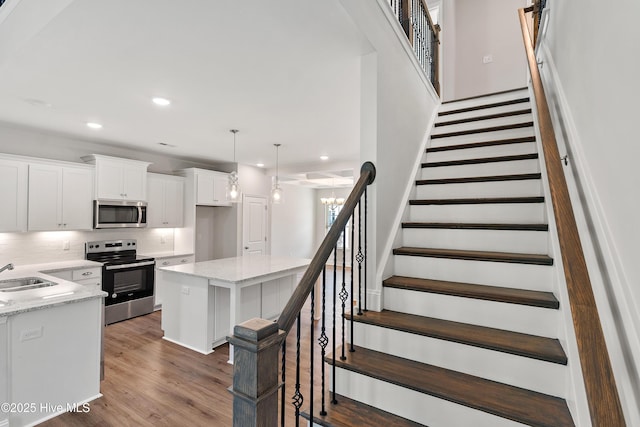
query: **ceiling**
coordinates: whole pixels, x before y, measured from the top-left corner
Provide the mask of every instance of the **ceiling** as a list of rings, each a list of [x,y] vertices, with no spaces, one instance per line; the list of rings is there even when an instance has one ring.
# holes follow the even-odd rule
[[[154,151],[188,159],[219,162],[233,160],[233,128],[241,130],[237,135],[237,161],[246,164],[264,163],[266,169],[275,167],[275,143],[282,144],[279,151],[280,167],[295,170],[301,164],[309,171],[332,170],[331,163],[357,163],[359,155],[360,56],[372,50],[337,0],[245,0],[241,1],[167,0],[47,0],[8,0],[0,10],[0,121],[69,135],[79,139]],[[150,101],[157,96],[172,100],[170,107],[158,107]],[[86,122],[101,122],[103,129],[88,129]],[[329,155],[329,161],[320,161],[320,155]]]

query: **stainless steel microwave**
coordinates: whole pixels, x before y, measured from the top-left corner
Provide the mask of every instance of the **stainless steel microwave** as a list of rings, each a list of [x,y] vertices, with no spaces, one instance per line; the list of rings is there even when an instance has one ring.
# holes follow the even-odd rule
[[[104,200],[94,200],[94,229],[115,228],[138,228],[147,226],[147,203],[143,201]]]

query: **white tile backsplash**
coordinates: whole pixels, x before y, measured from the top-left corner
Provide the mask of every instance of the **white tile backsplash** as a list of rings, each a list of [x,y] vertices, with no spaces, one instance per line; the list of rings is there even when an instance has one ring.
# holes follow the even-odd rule
[[[138,253],[170,252],[174,250],[174,229],[133,229],[111,230],[76,231],[29,232],[25,233],[0,233],[0,266],[10,262],[16,265],[21,265],[71,260],[84,259],[84,244],[88,241],[128,239],[136,239],[138,244]],[[64,251],[63,246],[68,240],[70,249]]]

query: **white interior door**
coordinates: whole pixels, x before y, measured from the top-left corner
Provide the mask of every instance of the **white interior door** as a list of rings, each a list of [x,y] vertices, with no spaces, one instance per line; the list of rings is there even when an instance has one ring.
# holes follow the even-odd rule
[[[267,224],[267,201],[265,197],[245,196],[243,198],[243,255],[254,254],[266,254]]]

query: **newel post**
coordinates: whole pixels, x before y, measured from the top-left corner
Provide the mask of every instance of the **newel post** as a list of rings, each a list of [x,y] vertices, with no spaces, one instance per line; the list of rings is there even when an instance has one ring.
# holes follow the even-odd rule
[[[285,333],[278,329],[278,324],[264,319],[254,318],[234,327],[234,335],[228,338],[229,343],[234,346],[234,357],[233,384],[229,391],[233,394],[233,427],[276,427],[278,423],[278,368],[279,350]]]

